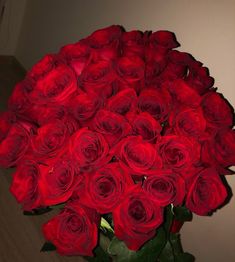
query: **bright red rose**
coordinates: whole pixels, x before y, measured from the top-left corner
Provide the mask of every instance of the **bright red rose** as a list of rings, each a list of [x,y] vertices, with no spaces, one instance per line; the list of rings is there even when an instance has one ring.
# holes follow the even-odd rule
[[[91,48],[83,42],[78,42],[76,43],[67,45],[61,48],[59,53],[66,61],[71,68],[75,71],[77,76],[79,76],[83,70],[90,62],[92,58],[92,55]]]
[[[131,88],[127,88],[119,92],[118,93],[107,100],[107,103],[105,107],[109,110],[122,115],[125,115],[127,112],[132,111],[135,109],[136,102],[137,100],[137,96],[135,90]]]
[[[208,123],[208,125],[217,129],[222,128],[231,127],[233,122],[233,115],[232,110],[229,104],[223,97],[221,94],[214,92],[208,92],[203,96],[201,104],[204,116]]]
[[[138,250],[143,244],[154,236],[156,232],[156,229],[160,226],[163,221],[163,209],[157,206],[155,202],[151,201],[148,197],[147,193],[142,189],[138,186],[133,186],[135,187],[130,188],[124,199],[121,202],[116,208],[113,213],[113,217],[115,234],[119,239],[124,241],[128,248],[132,250]]]
[[[111,156],[108,155],[109,151],[109,147],[108,144],[104,138],[103,135],[96,132],[91,131],[86,128],[82,128],[73,134],[70,140],[69,147],[69,152],[74,161],[77,161],[81,169],[85,169],[87,171],[93,170],[98,168],[110,161]]]
[[[106,98],[111,96],[118,91],[116,85],[115,87],[114,81],[116,80],[116,76],[111,63],[105,60],[98,60],[98,61],[91,63],[84,69],[79,78],[79,87],[87,93],[93,95],[93,92],[94,93],[102,99]]]
[[[138,108],[141,112],[147,112],[151,115],[157,120],[161,122],[165,121],[167,118],[169,114],[171,107],[171,99],[170,95],[166,89],[159,89],[147,88],[149,89],[144,89],[139,95],[137,104]]]
[[[135,89],[138,94],[143,87],[144,82],[144,69],[145,65],[143,60],[140,57],[136,56],[129,56],[131,57],[125,56],[121,56],[117,62],[116,67],[116,71],[119,76],[119,81],[122,88],[125,88],[130,87]]]
[[[17,123],[13,125],[12,125],[7,134],[5,137],[5,139],[0,142],[0,166],[6,168],[10,167],[14,167],[22,158],[25,154],[28,148],[30,140],[30,133],[29,131],[31,127],[31,125],[26,123],[25,124],[21,123]],[[29,127],[26,126],[28,125]]]
[[[124,116],[102,109],[97,112],[97,113],[93,120],[92,125],[93,129],[99,133],[103,134],[107,142],[109,143],[110,147],[119,142],[122,138],[127,136],[127,135],[131,134],[132,129],[130,125]]]
[[[85,205],[93,208],[97,210],[100,214],[104,214],[112,212],[118,204],[122,201],[124,197],[126,192],[128,192],[130,186],[135,185],[131,178],[130,174],[120,167],[119,163],[114,162],[106,165],[100,169],[93,173],[88,173],[84,175],[85,181],[85,187],[80,195],[79,201]]]
[[[174,128],[175,132],[179,135],[185,136],[189,136],[194,137],[199,139],[200,138],[204,136],[205,136],[206,125],[206,121],[202,112],[201,108],[194,109],[188,108],[184,108],[178,112],[171,120],[170,123]]]
[[[135,30],[129,32],[125,32],[122,34],[121,43],[124,57],[125,56],[130,56],[134,55],[135,56],[144,57],[144,49],[145,45],[144,36],[143,32]]]
[[[162,136],[157,142],[157,148],[158,152],[161,157],[163,162],[163,166],[166,168],[178,170],[179,172],[182,171],[187,168],[191,167],[193,165],[198,163],[200,159],[200,144],[195,140],[188,137],[173,135],[165,135],[167,136]]]
[[[32,137],[32,143],[31,141],[32,146],[33,154],[40,159],[48,159],[56,156],[61,149],[62,151],[62,149],[67,142],[69,135],[68,129],[63,122],[59,120],[55,120],[55,121],[44,125],[37,130],[37,134]]]
[[[181,176],[176,173],[174,173],[170,170],[162,170],[164,171],[159,171],[147,177],[144,181],[143,186],[144,190],[148,193],[150,198],[159,206],[166,206],[170,204],[177,206],[182,204],[185,196],[185,185],[184,180]]]
[[[114,150],[115,151],[115,155],[120,161],[120,165],[129,170],[132,175],[139,175],[141,176],[146,175],[156,169],[161,168],[162,164],[161,159],[153,145],[143,140],[142,136],[128,136],[121,141]]]
[[[188,183],[188,190],[186,200],[186,207],[196,214],[201,215],[207,215],[223,204],[227,196],[227,191],[218,173],[214,168],[208,168],[203,170],[199,173],[194,176]]]
[[[66,202],[71,196],[76,186],[80,183],[82,178],[80,174],[80,170],[78,164],[66,156],[56,158],[52,163],[45,163],[49,165],[42,166],[41,171],[41,183],[42,201],[45,206],[55,205]]]
[[[161,125],[157,122],[155,118],[153,118],[150,114],[146,112],[141,112],[143,113],[130,115],[127,116],[131,124],[132,124],[134,136],[135,135],[139,136],[138,135],[142,136],[142,138],[148,142],[154,142],[157,136],[161,134],[160,133],[162,129]]]
[[[10,187],[10,191],[14,196],[16,198],[17,202],[21,204],[24,210],[30,211],[30,210],[42,207],[41,195],[40,186],[39,187],[41,177],[40,166],[33,160],[26,159],[23,161],[18,165],[16,170],[13,176],[12,182]]]
[[[54,217],[45,224],[43,226],[43,232],[47,240],[53,243],[56,247],[58,253],[62,255],[73,256],[79,255],[82,256],[93,256],[93,250],[97,244],[98,238],[98,230],[97,228],[100,220],[98,215],[94,210],[74,202],[71,202],[65,206],[65,207],[58,215]]]
[[[78,120],[81,124],[81,125],[85,125],[87,121],[93,117],[102,104],[102,100],[95,94],[90,94],[82,93],[72,98],[69,102],[69,110],[72,114],[74,118]]]
[[[33,90],[29,94],[29,100],[35,103],[40,104],[54,103],[58,104],[58,103],[62,104],[66,102],[72,95],[79,91],[78,89],[76,76],[73,70],[67,65],[63,61],[59,60],[53,56],[46,56],[36,64],[27,75],[36,80],[33,86]]]

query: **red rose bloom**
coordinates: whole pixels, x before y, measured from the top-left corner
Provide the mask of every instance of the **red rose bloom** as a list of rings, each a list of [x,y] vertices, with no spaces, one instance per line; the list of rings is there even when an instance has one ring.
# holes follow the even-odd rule
[[[99,110],[93,120],[92,125],[94,130],[104,135],[107,142],[109,143],[110,147],[112,146],[118,142],[124,137],[130,134],[132,129],[130,125],[125,118],[121,115],[105,110],[101,109],[103,110]]]
[[[86,128],[83,128],[74,133],[70,140],[69,147],[69,152],[72,158],[76,161],[78,161],[79,166],[83,169],[89,170],[98,168],[105,164],[110,160],[110,156],[108,155],[109,151],[109,147],[106,141],[102,135],[96,132],[91,131]]]
[[[7,136],[8,132],[13,124],[16,122],[16,118],[15,114],[9,111],[4,111],[6,112],[0,113],[0,144],[2,140]]]
[[[142,137],[138,136],[129,136],[123,139],[117,146],[116,151],[117,151],[115,156],[120,160],[120,164],[124,167],[128,169],[132,174],[139,175],[146,175],[153,170],[157,169],[162,167],[162,163],[161,159],[153,145],[145,141],[143,141]]]
[[[120,202],[124,197],[126,192],[128,191],[130,186],[134,185],[134,183],[129,173],[128,173],[120,167],[118,163],[110,163],[93,173],[85,174],[85,187],[82,194],[81,193],[79,201],[85,205],[96,209],[98,213],[104,214],[112,212],[114,209]]]
[[[151,34],[149,38],[149,43],[151,47],[161,46],[165,48],[170,49],[178,47],[180,45],[177,41],[174,33],[173,33],[169,31],[159,30],[161,31],[157,31]]]
[[[24,210],[30,211],[31,210],[42,206],[40,187],[39,185],[41,177],[40,166],[33,160],[25,160],[17,166],[17,168],[13,176],[12,182],[10,187],[10,191],[14,196],[16,198],[17,202],[21,204]]]
[[[159,171],[154,174],[149,176],[144,180],[143,187],[145,191],[149,194],[153,201],[155,201],[158,206],[166,206],[170,204],[173,204],[174,206],[181,205],[183,202],[185,194],[185,185],[184,180],[181,176],[176,173],[172,173],[172,171],[168,170],[169,171],[165,170],[163,171]]]
[[[186,207],[196,214],[201,215],[207,215],[223,204],[227,196],[227,191],[224,185],[221,180],[219,175],[214,168],[208,168],[203,170],[199,173],[194,176],[188,183],[188,191],[186,199]]]
[[[124,241],[129,249],[133,250],[137,250],[148,240],[152,238],[155,234],[157,229],[161,224],[163,220],[163,209],[159,207],[153,202],[149,199],[145,191],[143,191],[139,186],[131,187],[122,202],[116,208],[113,213],[113,217],[115,234],[120,240]]]
[[[59,254],[63,255],[74,256],[78,255],[87,256],[93,256],[92,250],[94,249],[97,244],[98,238],[98,231],[97,227],[99,222],[99,216],[94,210],[74,202],[70,202],[59,214],[53,218],[43,225],[43,232],[47,240],[53,243],[56,247]]]

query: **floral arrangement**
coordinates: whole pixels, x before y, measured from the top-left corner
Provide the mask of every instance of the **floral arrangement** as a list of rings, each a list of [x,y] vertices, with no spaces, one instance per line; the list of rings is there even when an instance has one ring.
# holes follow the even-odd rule
[[[76,43],[63,46],[58,53],[46,55],[28,71],[25,79],[16,85],[8,103],[8,110],[0,115],[0,166],[4,168],[16,167],[10,188],[11,192],[22,206],[25,215],[38,215],[57,208],[59,213],[46,223],[42,228],[46,241],[41,251],[55,250],[62,255],[75,255],[82,256],[91,261],[194,261],[194,257],[188,253],[184,252],[180,244],[179,230],[183,223],[192,219],[192,212],[199,215],[208,215],[227,202],[230,196],[224,175],[233,173],[228,168],[235,164],[235,133],[233,129],[233,109],[226,99],[213,87],[214,81],[207,68],[189,54],[175,50],[179,45],[174,34],[168,31],[147,32],[135,31],[126,32],[121,26],[114,25],[97,31]]]

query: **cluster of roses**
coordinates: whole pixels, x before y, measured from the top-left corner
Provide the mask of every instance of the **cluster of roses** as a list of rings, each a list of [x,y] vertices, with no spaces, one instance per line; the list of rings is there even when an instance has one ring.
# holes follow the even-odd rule
[[[118,25],[96,31],[88,37],[74,44],[65,45],[57,54],[47,55],[28,72],[24,80],[16,85],[8,104],[8,110],[0,116],[0,166],[5,168],[17,166],[10,189],[25,211],[65,203],[64,209],[42,227],[45,237],[55,245],[59,253],[65,255],[92,255],[92,251],[97,244],[98,230],[101,215],[112,213],[115,235],[126,243],[129,249],[137,250],[148,240],[153,237],[164,219],[163,210],[169,203],[175,206],[184,205],[193,212],[200,215],[205,215],[222,205],[227,197],[227,190],[220,176],[229,173],[228,167],[235,164],[235,133],[233,129],[233,110],[226,100],[213,87],[213,78],[209,77],[208,69],[188,54],[173,49],[179,46],[173,33],[167,31],[147,32],[134,31],[126,32]]]

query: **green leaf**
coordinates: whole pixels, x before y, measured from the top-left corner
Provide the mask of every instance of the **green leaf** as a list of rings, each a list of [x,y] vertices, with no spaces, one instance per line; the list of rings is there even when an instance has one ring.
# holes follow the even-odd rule
[[[167,234],[171,231],[170,230],[174,216],[174,213],[172,211],[172,206],[170,205],[166,207],[164,211],[164,222],[163,226]]]
[[[157,232],[156,236],[152,239],[145,243],[140,250],[136,252],[128,249],[124,242],[121,241],[116,238],[113,238],[108,249],[108,253],[113,257],[113,261],[120,262],[133,262],[152,261],[156,261],[157,258],[166,244],[166,234],[163,228],[160,228]]]
[[[170,241],[167,241],[167,242],[159,257],[157,261],[160,262],[175,262],[175,259],[173,249],[171,244]]]
[[[56,247],[50,242],[45,242],[40,251],[41,252],[45,252],[52,251],[56,250]]]
[[[177,256],[175,262],[193,262],[195,261],[195,257],[193,255],[186,252],[187,253],[183,253]]]
[[[45,208],[34,209],[31,211],[23,211],[23,214],[27,216],[34,216],[44,214],[51,211],[53,209],[49,207],[45,207]]]
[[[114,233],[114,231],[110,224],[109,223],[105,218],[101,217],[101,221],[100,226],[101,228],[105,228],[106,230],[111,232]]]
[[[94,257],[84,257],[87,261],[94,262],[109,262],[110,260],[110,258],[108,254],[99,246],[97,246],[94,250]]]
[[[192,219],[192,212],[184,206],[180,207],[174,207],[173,210],[175,216],[175,220],[176,219],[183,222],[186,221],[191,221]]]

